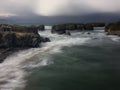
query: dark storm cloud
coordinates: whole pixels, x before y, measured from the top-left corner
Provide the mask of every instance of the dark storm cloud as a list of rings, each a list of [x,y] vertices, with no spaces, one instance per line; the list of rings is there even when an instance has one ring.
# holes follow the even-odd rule
[[[111,20],[111,17],[119,19],[120,5],[119,6],[120,0],[0,0],[0,17],[10,18],[13,17],[15,17],[11,19],[21,20],[26,21],[24,20],[33,21],[38,20],[41,22],[45,22],[49,20],[50,22],[54,22],[61,21],[59,22],[68,21],[76,21],[80,20],[82,21],[86,20],[90,21],[91,19],[94,20],[99,20],[97,19],[103,20],[108,19],[106,20]]]

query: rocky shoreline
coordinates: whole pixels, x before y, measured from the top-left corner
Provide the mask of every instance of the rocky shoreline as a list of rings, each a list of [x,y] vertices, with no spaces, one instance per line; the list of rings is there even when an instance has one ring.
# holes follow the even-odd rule
[[[94,30],[94,27],[105,27],[105,23],[69,23],[65,24],[61,24],[53,25],[52,28],[51,33],[65,34],[69,33],[66,31],[75,31],[73,30],[83,31],[90,30]]]
[[[13,53],[17,52],[17,51],[26,49],[28,48],[0,48],[0,63],[2,63],[6,57],[7,57]]]
[[[23,26],[15,25],[1,24],[0,27],[0,63],[2,63],[5,58],[14,52],[18,52],[17,51],[29,48],[35,48],[39,47],[41,43],[50,42],[50,39],[46,37],[41,37],[38,33],[39,30],[44,30],[44,26],[42,25],[35,27],[37,26]]]
[[[38,33],[38,31],[44,31],[45,29],[45,25],[33,26],[35,25],[29,26],[12,25],[6,24],[0,24],[0,63],[3,62],[4,59],[8,56],[14,52],[18,52],[16,51],[21,50],[28,48],[35,48],[39,47],[41,43],[48,42],[50,42],[50,39],[46,37],[41,37]],[[115,22],[117,23],[107,23],[109,24],[101,23],[85,23],[87,24],[79,23],[72,23],[62,24],[52,25],[51,33],[52,33],[71,35],[71,33],[69,31],[77,30],[80,31],[94,30],[94,27],[105,27],[105,32],[107,32],[107,35],[116,35],[120,36],[120,22]]]
[[[106,25],[105,30],[106,31],[108,35],[116,35],[120,36],[120,22],[116,22],[114,23],[110,23]]]

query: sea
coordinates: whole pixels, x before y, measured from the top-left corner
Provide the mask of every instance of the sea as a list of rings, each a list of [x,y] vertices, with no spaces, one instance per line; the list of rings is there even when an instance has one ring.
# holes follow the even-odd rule
[[[44,43],[40,44],[40,48],[32,48],[24,50],[20,50],[17,52],[12,54],[5,59],[3,63],[0,63],[0,90],[120,90],[120,37],[112,35],[106,35],[106,31],[105,33],[103,29],[102,30],[84,31],[71,31],[71,36],[65,35],[51,34],[50,27],[48,25],[47,30],[43,31],[38,31],[41,36],[50,38],[51,42]]]

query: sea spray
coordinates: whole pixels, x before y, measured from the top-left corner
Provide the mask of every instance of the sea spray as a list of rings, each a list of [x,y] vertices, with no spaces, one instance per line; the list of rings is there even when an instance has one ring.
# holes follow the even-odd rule
[[[86,37],[88,38],[71,37],[63,35],[53,35],[48,32],[40,32],[42,36],[43,35],[48,36],[51,40],[52,41],[45,44],[44,45],[43,43],[41,48],[33,48],[26,50],[22,50],[6,58],[3,63],[0,64],[0,90],[22,90],[25,86],[26,81],[25,77],[29,74],[25,71],[25,68],[33,68],[43,66],[45,66],[53,63],[54,62],[50,61],[50,57],[52,54],[59,53],[61,52],[61,48],[65,46],[81,45],[83,44],[91,38]]]

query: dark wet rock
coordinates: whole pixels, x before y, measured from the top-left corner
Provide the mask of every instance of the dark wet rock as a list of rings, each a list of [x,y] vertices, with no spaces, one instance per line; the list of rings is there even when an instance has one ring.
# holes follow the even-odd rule
[[[97,23],[88,23],[90,24],[94,27],[105,27],[105,23],[99,23],[95,22]]]
[[[18,35],[20,34],[16,35],[16,37],[14,41],[14,45],[17,47],[39,47],[41,37],[37,34],[34,34],[30,33],[32,34],[22,34]]]
[[[0,48],[6,47],[4,48],[15,47],[39,47],[39,44],[42,42],[46,42],[51,41],[47,38],[44,38],[39,35],[38,32],[38,27],[34,26],[36,25],[27,26],[11,25],[6,24],[2,24],[1,26],[0,24]],[[8,31],[4,30],[4,28],[8,28],[9,26],[11,29],[11,31],[7,30]]]
[[[39,44],[42,42],[50,42],[49,38],[45,38],[40,36],[39,34],[29,33],[0,33],[0,38],[1,36],[0,41],[0,48],[4,48],[15,47],[39,47]]]
[[[52,28],[51,33],[65,34],[66,32],[64,31],[68,30],[72,30],[70,31],[77,30],[83,30],[81,31],[86,30],[94,30],[94,27],[104,27],[105,25],[105,23],[85,23],[87,24],[79,23],[65,23],[67,24],[63,24],[53,25]]]
[[[107,33],[107,35],[118,35],[119,37],[120,33],[120,22],[116,22],[118,23],[108,23],[110,24],[106,25],[105,30]]]
[[[66,30],[76,30],[76,24],[66,24]]]
[[[30,33],[32,33],[38,34],[38,29],[35,25],[33,25],[25,28],[27,29],[23,31],[25,32]],[[26,32],[26,30],[27,30],[27,31]]]
[[[11,27],[13,32],[28,33],[33,33],[37,34],[38,32],[38,30],[36,26],[35,25],[27,26],[22,26],[16,25],[12,25]]]
[[[66,35],[72,36],[71,35],[71,34],[68,30],[66,33]]]
[[[87,34],[90,35],[92,33],[88,32]]]
[[[84,24],[77,24],[76,26],[76,30],[84,30]]]
[[[85,24],[84,26],[84,30],[94,30],[94,26],[93,28],[92,24]]]
[[[91,39],[95,40],[97,39],[99,39],[95,37]]]
[[[27,33],[0,33],[0,37],[1,35],[2,34],[2,36],[0,42],[0,48],[4,48],[15,47],[38,47],[41,42],[42,41],[40,41],[42,37],[41,38],[38,34],[30,33],[29,34]]]
[[[64,34],[66,33],[66,25],[56,25],[52,26],[52,28],[51,33]]]
[[[84,25],[84,29],[87,30],[94,30],[94,27],[105,27],[105,23],[87,23]]]
[[[0,48],[0,63],[2,63],[5,59],[7,57],[13,53],[18,52],[20,50],[24,50],[29,48],[21,48],[17,47],[19,48]]]
[[[50,39],[46,37],[42,37],[41,40],[41,42],[50,42]]]
[[[45,26],[44,25],[40,25],[37,27],[39,31],[44,31],[45,30]]]

